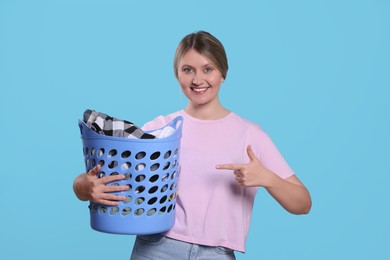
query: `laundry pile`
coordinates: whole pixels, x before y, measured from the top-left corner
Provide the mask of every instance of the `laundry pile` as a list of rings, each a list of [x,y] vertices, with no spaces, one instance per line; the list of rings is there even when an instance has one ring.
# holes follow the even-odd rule
[[[142,129],[131,122],[126,120],[122,120],[94,110],[86,109],[83,115],[83,121],[87,124],[89,128],[97,133],[104,135],[117,137],[137,139],[152,139],[168,137],[174,133],[175,129],[171,126],[167,126],[161,129],[156,130],[149,132],[144,132]]]

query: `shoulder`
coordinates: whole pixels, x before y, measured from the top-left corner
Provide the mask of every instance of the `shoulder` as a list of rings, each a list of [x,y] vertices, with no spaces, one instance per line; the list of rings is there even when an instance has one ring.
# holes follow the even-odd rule
[[[232,112],[232,120],[234,120],[236,124],[241,126],[241,127],[245,128],[248,133],[258,135],[262,135],[266,134],[260,125],[249,120],[239,115]]]
[[[254,150],[256,155],[260,156],[261,153],[268,149],[274,147],[273,142],[271,138],[266,131],[264,131],[260,124],[251,121],[236,114],[233,117],[236,122],[237,127],[239,126],[242,130],[243,135],[245,135],[245,139],[247,143],[252,145],[253,150]]]
[[[160,115],[148,122],[143,125],[142,128],[145,131],[152,130],[163,127],[164,126],[167,124],[172,120],[178,116],[181,115],[181,111],[177,111],[175,112],[174,112],[164,116],[165,115]]]

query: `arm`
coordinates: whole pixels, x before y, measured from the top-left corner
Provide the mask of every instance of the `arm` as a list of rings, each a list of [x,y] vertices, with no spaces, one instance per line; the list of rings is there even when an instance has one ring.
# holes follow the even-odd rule
[[[271,171],[264,167],[264,165],[258,159],[253,152],[250,146],[248,146],[247,151],[250,161],[248,164],[225,164],[216,166],[217,169],[225,169],[232,170],[236,177],[236,181],[243,186],[251,187],[255,186],[260,187],[264,187],[275,200],[284,208],[289,212],[295,214],[305,214],[309,213],[312,204],[309,192],[296,176],[291,176],[287,179],[283,179]]]
[[[99,164],[87,173],[83,173],[76,177],[73,183],[73,189],[76,195],[80,200],[85,201],[89,200],[94,202],[111,206],[117,206],[119,200],[125,200],[125,197],[112,194],[109,192],[115,192],[128,190],[128,186],[108,186],[105,184],[115,181],[123,180],[125,175],[106,176],[102,178],[97,178],[97,174],[100,170],[100,166]]]
[[[262,186],[266,188],[270,195],[284,208],[289,212],[293,214],[309,214],[312,204],[311,199],[309,192],[303,184],[299,180],[295,175],[291,176],[286,179],[282,179],[274,173],[266,169],[265,175],[267,175],[267,179]]]

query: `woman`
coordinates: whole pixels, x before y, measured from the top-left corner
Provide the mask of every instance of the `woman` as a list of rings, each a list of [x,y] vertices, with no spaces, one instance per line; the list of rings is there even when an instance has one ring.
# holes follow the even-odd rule
[[[292,171],[266,133],[258,126],[244,119],[222,106],[218,95],[221,83],[225,80],[229,68],[224,48],[218,39],[206,32],[200,31],[186,36],[177,47],[174,62],[174,71],[183,92],[189,101],[185,109],[166,116],[160,116],[145,125],[143,130],[152,130],[163,126],[180,114],[184,118],[183,131],[181,142],[181,168],[178,189],[175,226],[166,233],[137,237],[131,259],[235,259],[234,251],[245,252],[245,243],[251,216],[254,198],[258,187],[263,187],[288,211],[294,214],[307,214],[312,206],[309,192]],[[110,205],[117,205],[124,197],[110,194],[107,192],[126,190],[128,187],[104,185],[109,182],[122,179],[124,176],[109,176],[97,180],[96,175],[99,171],[99,165],[87,174],[82,174],[75,179],[74,188],[76,195],[82,200],[91,200],[95,202]]]

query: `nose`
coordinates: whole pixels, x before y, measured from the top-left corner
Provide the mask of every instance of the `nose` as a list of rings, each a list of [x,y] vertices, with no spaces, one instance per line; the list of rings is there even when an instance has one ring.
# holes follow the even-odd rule
[[[200,85],[203,84],[204,81],[203,80],[201,77],[202,76],[198,74],[200,73],[196,73],[195,72],[194,77],[192,81],[192,84],[196,85]]]

